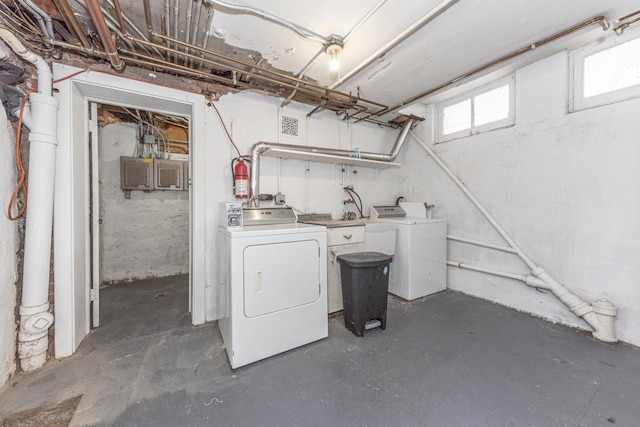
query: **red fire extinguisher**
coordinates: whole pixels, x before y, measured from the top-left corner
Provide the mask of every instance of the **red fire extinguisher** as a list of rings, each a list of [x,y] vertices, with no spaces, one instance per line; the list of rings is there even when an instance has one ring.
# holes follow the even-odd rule
[[[249,178],[247,166],[246,165],[241,157],[235,159],[232,163],[237,162],[233,168],[234,193],[236,198],[248,198],[248,182]]]

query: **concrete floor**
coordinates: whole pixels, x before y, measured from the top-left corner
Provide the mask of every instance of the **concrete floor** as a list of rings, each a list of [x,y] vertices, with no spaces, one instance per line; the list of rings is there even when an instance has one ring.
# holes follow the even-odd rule
[[[329,320],[329,338],[233,371],[226,358],[216,325],[190,326],[187,311],[188,290],[185,276],[112,286],[101,292],[102,326],[91,333],[74,356],[49,363],[39,371],[13,379],[0,394],[0,420],[24,410],[81,396],[70,425],[186,426],[633,426],[640,420],[640,352],[634,346],[601,344],[583,333],[465,295],[449,291],[409,303],[390,296],[387,329],[367,331],[362,339],[345,330],[341,316]]]

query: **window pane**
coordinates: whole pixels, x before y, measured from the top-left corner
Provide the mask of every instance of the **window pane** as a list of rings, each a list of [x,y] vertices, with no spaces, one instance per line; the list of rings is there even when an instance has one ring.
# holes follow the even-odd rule
[[[584,97],[589,97],[594,96],[640,84],[640,38],[639,38],[605,50],[584,58]]]
[[[466,100],[443,108],[443,135],[446,135],[471,128],[471,99]]]
[[[481,94],[474,97],[474,126],[478,126],[500,120],[505,119],[509,117],[509,85],[508,84]]]

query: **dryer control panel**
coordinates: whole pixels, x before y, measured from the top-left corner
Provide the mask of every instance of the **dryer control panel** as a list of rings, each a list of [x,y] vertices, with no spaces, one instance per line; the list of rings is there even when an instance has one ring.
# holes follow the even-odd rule
[[[220,222],[221,220],[222,225],[228,228],[241,228],[243,225],[243,211],[241,202],[222,202],[221,205]]]

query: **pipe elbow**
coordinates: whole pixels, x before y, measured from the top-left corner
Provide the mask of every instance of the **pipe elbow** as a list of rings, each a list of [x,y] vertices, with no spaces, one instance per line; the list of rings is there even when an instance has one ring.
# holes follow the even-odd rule
[[[271,146],[271,144],[264,142],[258,142],[253,145],[250,150],[252,158],[252,159],[256,156],[258,156],[270,150]]]

